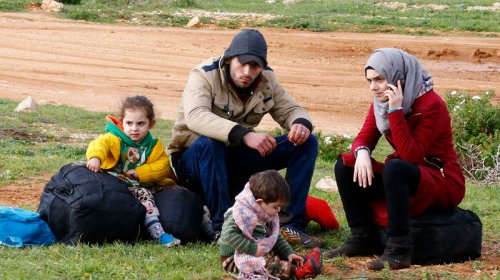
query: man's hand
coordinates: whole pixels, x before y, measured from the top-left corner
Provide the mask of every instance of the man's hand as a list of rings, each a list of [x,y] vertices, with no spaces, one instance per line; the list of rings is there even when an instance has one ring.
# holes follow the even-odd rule
[[[359,186],[365,188],[372,185],[372,180],[374,177],[372,165],[369,153],[366,149],[361,149],[357,151],[357,156],[354,168],[353,182],[358,182]]]
[[[300,145],[307,141],[310,135],[310,130],[304,126],[300,124],[293,124],[291,129],[288,135],[288,140],[294,144],[295,145]]]
[[[87,161],[86,165],[87,169],[93,172],[99,172],[101,171],[100,166],[101,162],[99,158],[95,158],[95,157]]]
[[[276,147],[276,142],[275,138],[269,135],[261,133],[250,132],[246,134],[245,134],[243,138],[243,141],[245,144],[247,146],[258,151],[262,157],[269,155]]]

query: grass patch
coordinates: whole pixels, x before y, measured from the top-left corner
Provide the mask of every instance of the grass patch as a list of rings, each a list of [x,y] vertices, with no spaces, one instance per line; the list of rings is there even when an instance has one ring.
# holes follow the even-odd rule
[[[499,32],[498,11],[492,10],[495,0],[464,1],[454,0],[444,0],[424,1],[402,0],[390,3],[370,0],[357,1],[337,0],[304,0],[294,4],[287,4],[280,0],[273,1],[217,0],[175,0],[171,1],[161,0],[66,0],[61,15],[71,19],[98,22],[127,22],[133,24],[160,26],[184,26],[193,15],[214,18],[210,23],[225,28],[237,29],[244,25],[250,27],[270,27],[323,31],[376,32],[421,35],[438,34],[452,32],[484,32],[483,36],[497,36],[491,32]],[[33,0],[0,0],[0,11],[23,11]]]
[[[227,275],[220,269],[218,250],[217,246],[195,243],[186,245],[182,248],[168,249],[148,241],[142,241],[135,245],[117,243],[100,246],[79,245],[74,247],[58,244],[48,247],[9,248],[0,246],[0,262],[3,268],[0,272],[0,279],[135,279],[220,279]],[[105,113],[97,113],[66,106],[40,105],[37,113],[12,113],[18,103],[0,98],[0,188],[17,180],[34,180],[42,174],[54,174],[62,165],[83,159],[87,143],[103,132]],[[480,184],[467,182],[467,194],[461,207],[475,212],[483,222],[483,242],[496,243],[500,238],[499,229],[500,189],[497,185]],[[327,242],[327,248],[337,247],[349,236],[349,232],[339,195],[322,191],[313,187],[323,176],[333,176],[333,162],[318,157],[310,191],[310,195],[327,200],[341,225],[339,232],[323,232],[317,224],[311,223],[308,228],[309,233],[323,237]],[[378,278],[445,279],[461,279],[460,274],[444,271],[418,271],[410,270],[402,272],[383,271],[376,274]],[[173,121],[159,120],[151,133],[162,140],[165,146],[169,141]],[[392,151],[386,140],[382,138],[374,152],[374,157],[381,160]],[[353,269],[340,258],[333,260],[324,260],[341,271],[347,272]],[[321,275],[315,279],[341,279],[341,275]],[[473,265],[480,268],[485,265],[478,262]],[[324,142],[327,135],[321,135],[320,140]],[[361,278],[368,276],[360,273]]]
[[[41,4],[41,0],[34,1],[20,0],[0,0],[0,11],[11,12],[21,12],[25,10],[27,10],[26,9],[30,3],[36,3]]]
[[[17,103],[0,98],[0,186],[13,182],[21,178],[33,178],[47,173],[51,174],[57,172],[61,166],[67,163],[85,160],[86,145],[104,130],[104,119],[107,113],[95,113],[67,106],[43,105],[39,107],[37,112],[31,113],[17,113],[13,111]],[[172,123],[161,119],[152,131],[157,137],[169,135]],[[166,144],[169,139],[162,139]]]

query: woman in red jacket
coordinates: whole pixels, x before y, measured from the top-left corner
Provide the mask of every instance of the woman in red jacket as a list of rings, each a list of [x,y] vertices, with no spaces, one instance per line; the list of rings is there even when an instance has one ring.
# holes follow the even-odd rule
[[[465,193],[465,180],[454,149],[450,117],[444,102],[433,90],[432,75],[423,69],[419,61],[413,56],[399,49],[391,48],[382,48],[373,52],[365,67],[365,75],[374,99],[362,128],[352,145],[352,153],[342,154],[335,165],[335,173],[341,198],[352,237],[338,248],[326,252],[326,257],[347,256],[367,256],[383,253],[381,257],[369,263],[368,267],[373,270],[382,270],[386,261],[391,269],[408,268],[410,264],[411,241],[409,235],[409,217],[421,215],[429,207],[447,209],[455,207],[462,201]],[[373,211],[385,211],[385,207],[373,208],[375,200],[384,200],[387,206],[387,241],[385,249],[379,239],[373,219]],[[375,161],[370,155],[382,134],[395,150],[383,163]]]

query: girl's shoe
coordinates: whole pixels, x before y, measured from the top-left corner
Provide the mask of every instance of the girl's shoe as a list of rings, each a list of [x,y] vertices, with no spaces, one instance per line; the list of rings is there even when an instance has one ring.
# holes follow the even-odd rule
[[[161,244],[167,246],[165,247],[170,247],[180,245],[181,241],[178,239],[167,233],[165,233],[161,235],[159,239],[160,243]]]

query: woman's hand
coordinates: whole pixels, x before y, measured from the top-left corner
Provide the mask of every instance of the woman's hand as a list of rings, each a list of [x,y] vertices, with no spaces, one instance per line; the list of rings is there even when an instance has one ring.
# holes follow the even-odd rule
[[[353,182],[358,182],[360,187],[365,188],[372,185],[372,180],[374,177],[372,165],[369,153],[366,149],[361,149],[357,152],[356,163],[355,161],[354,171]]]
[[[388,84],[389,88],[389,89],[385,91],[385,96],[389,97],[389,110],[397,108],[402,106],[403,100],[403,94],[400,80],[398,80],[397,83],[397,87],[391,84]]]

